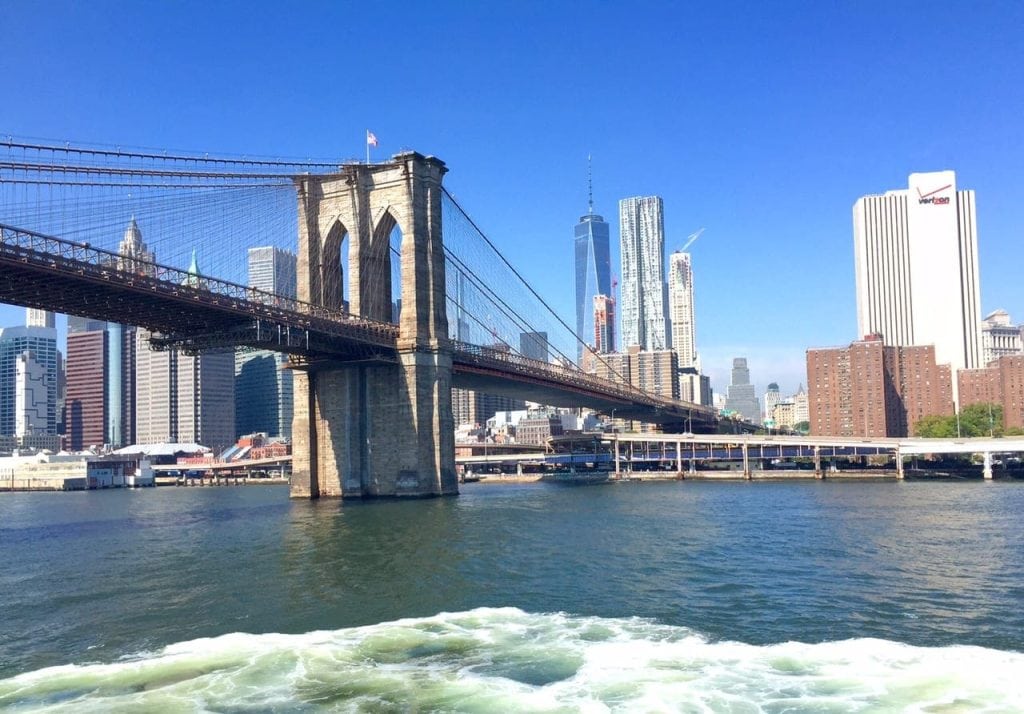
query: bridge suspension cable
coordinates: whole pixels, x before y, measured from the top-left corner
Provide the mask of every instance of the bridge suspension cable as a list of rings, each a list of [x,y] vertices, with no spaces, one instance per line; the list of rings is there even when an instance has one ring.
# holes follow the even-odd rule
[[[449,324],[453,339],[483,346],[500,346],[521,355],[577,368],[574,355],[581,344],[586,348],[587,344],[550,305],[511,263],[448,191],[444,189],[443,208],[444,241],[447,260],[448,300],[453,309],[449,311]],[[606,372],[624,383],[629,383],[628,375],[622,375],[599,354],[594,354],[595,361],[602,363]],[[473,326],[483,326],[491,335],[483,334]],[[462,325],[463,318],[473,325]]]
[[[115,148],[66,143],[62,145],[49,142],[16,141],[12,136],[0,141],[0,149],[31,151],[41,154],[48,152],[52,155],[106,157],[117,161],[130,160],[168,162],[182,162],[198,164],[212,164],[263,167],[288,167],[301,170],[294,173],[311,169],[337,171],[342,162],[322,160],[289,160],[282,158],[269,158],[221,155],[210,156],[206,153],[202,155],[178,152],[135,150],[123,150],[119,147]]]
[[[344,162],[279,158],[217,156],[15,140],[0,140],[0,222],[115,252],[130,226],[137,226],[148,251],[162,264],[185,270],[195,254],[202,275],[238,284],[248,283],[246,249],[265,245],[297,252],[298,220],[295,180],[303,175],[331,174],[343,169]],[[442,208],[450,337],[457,342],[497,350],[574,370],[579,345],[588,345],[505,257],[449,192],[443,189]],[[362,266],[364,279],[390,282],[393,312],[400,310],[401,282],[401,234],[397,226],[377,226],[382,216],[375,216],[373,224],[379,232],[370,257]],[[604,365],[603,371],[628,385],[628,375],[620,375],[601,355],[592,358]],[[348,271],[344,248],[336,260],[326,262],[327,270]],[[343,298],[351,299],[344,280],[334,280],[342,289],[331,308],[343,308]],[[374,317],[382,317],[388,306],[373,306]]]
[[[191,262],[194,249],[200,272],[242,284],[248,282],[246,253],[250,247],[271,246],[295,252],[297,241],[297,214],[292,176],[298,173],[337,170],[337,162],[196,155],[8,140],[0,142],[0,221],[115,251],[133,219],[148,250],[161,262],[186,269]]]

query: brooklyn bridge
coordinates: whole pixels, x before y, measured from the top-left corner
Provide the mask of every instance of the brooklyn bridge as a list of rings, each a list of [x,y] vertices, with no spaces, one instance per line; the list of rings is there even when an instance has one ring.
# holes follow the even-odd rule
[[[591,368],[584,371],[575,359],[587,336],[576,335],[469,216],[442,183],[448,169],[442,160],[408,150],[380,163],[306,161],[166,153],[8,141],[0,142],[0,302],[143,327],[152,332],[151,348],[194,352],[243,346],[284,352],[294,373],[293,470],[291,492],[294,497],[429,496],[457,493],[451,389],[461,387],[557,406],[584,408],[660,425],[665,432],[713,431],[717,419],[711,408],[650,394],[631,385],[598,354],[589,353]],[[297,297],[290,297],[244,286],[245,249],[270,244],[298,253]],[[114,228],[130,220],[146,225],[160,249],[160,259],[118,252]],[[520,336],[545,333],[544,356],[521,353]],[[204,270],[185,267],[198,252]]]

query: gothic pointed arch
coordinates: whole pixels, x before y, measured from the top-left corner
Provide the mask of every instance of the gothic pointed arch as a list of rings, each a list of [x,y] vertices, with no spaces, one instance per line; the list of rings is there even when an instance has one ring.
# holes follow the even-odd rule
[[[327,232],[323,242],[320,276],[320,289],[321,303],[326,307],[334,309],[347,309],[345,284],[347,274],[348,254],[351,242],[347,240],[349,233],[347,229],[340,219],[336,219]]]

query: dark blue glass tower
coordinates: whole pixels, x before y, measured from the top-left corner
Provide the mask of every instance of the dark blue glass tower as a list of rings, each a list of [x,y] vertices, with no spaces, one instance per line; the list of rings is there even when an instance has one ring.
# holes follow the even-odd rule
[[[593,202],[591,197],[589,213],[581,217],[579,222],[575,227],[575,287],[576,309],[576,334],[588,345],[594,345],[594,311],[593,298],[597,295],[611,296],[609,237],[609,224],[599,215],[593,214]],[[578,360],[582,358],[583,348],[580,344],[577,351]]]

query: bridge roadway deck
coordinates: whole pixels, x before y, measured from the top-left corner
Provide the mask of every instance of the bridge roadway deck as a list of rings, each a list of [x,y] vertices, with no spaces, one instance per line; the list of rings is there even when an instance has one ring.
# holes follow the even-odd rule
[[[394,363],[397,359],[398,326],[290,299],[167,266],[132,260],[94,247],[0,224],[0,302],[49,310],[144,327],[158,334],[151,341],[156,348],[176,346],[189,351],[215,347],[250,346],[298,355],[307,369],[356,363]],[[477,389],[558,406],[588,407],[609,413],[613,408],[620,417],[674,425],[677,429],[710,430],[716,423],[716,415],[710,408],[658,397],[572,369],[484,347],[451,342],[455,386]]]

